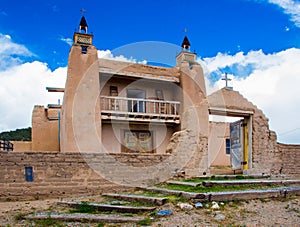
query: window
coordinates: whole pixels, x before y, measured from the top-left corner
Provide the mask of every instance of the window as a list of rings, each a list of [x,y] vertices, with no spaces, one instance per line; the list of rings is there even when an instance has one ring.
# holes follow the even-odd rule
[[[127,92],[127,97],[131,100],[128,100],[128,112],[139,112],[141,113],[146,111],[146,106],[144,100],[146,96],[146,92],[144,90],[134,89],[128,89]]]
[[[81,46],[82,48],[82,54],[86,54],[87,52],[87,48],[89,47],[85,46]]]
[[[164,98],[163,91],[161,90],[156,90],[155,93],[156,91],[156,96],[158,100],[164,100]]]
[[[229,156],[231,148],[230,143],[230,139],[226,139],[225,143],[226,145],[226,154],[228,154]]]
[[[116,86],[110,86],[110,96],[118,96],[118,87]]]
[[[129,130],[125,130],[124,133],[124,152],[134,152],[138,153],[142,152],[145,153],[149,152],[153,152],[153,147],[152,132],[150,131]]]

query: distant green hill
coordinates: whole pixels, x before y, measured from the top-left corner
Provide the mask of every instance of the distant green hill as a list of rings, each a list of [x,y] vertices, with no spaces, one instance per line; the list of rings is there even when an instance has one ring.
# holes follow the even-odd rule
[[[27,127],[29,128],[17,129],[13,131],[9,131],[3,132],[0,133],[0,140],[18,141],[31,141],[31,127]]]

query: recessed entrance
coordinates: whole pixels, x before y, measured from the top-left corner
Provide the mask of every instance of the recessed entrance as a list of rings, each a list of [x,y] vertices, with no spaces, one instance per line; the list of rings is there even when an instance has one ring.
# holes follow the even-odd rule
[[[231,110],[225,109],[227,110],[216,109],[210,108],[210,131],[208,161],[209,159],[209,166],[213,168],[222,168],[236,171],[237,170],[246,170],[252,167],[252,112],[248,111]]]

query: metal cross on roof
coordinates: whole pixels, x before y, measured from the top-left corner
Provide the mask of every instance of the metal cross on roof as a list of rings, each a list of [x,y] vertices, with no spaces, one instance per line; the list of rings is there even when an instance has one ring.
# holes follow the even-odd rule
[[[82,12],[82,17],[86,11],[83,7],[80,11]]]
[[[229,81],[233,80],[229,78],[228,77],[227,73],[225,73],[225,77],[221,79],[224,80],[225,80],[226,85],[225,88],[227,89],[231,89],[233,88],[228,86],[228,81]]]

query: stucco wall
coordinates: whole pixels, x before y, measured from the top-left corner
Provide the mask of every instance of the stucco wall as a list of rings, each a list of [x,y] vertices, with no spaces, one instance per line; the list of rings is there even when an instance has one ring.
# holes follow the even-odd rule
[[[221,122],[210,122],[209,125],[210,132],[209,136],[208,147],[209,151],[208,152],[209,158],[209,162],[210,166],[230,166],[230,154],[226,154],[226,138],[230,138],[229,125],[229,123]]]
[[[86,161],[98,159],[103,161],[103,154],[90,154],[83,159],[82,155],[79,153],[43,152],[0,152],[0,167],[1,171],[0,178],[0,200],[16,200],[28,198],[37,199],[37,198],[64,197],[79,194],[110,192],[117,190],[123,189],[124,187],[104,179],[90,168]],[[159,163],[168,156],[160,155],[110,154],[117,160],[115,168],[118,168],[118,163],[121,162],[134,166],[142,167],[152,165]],[[33,166],[33,173],[34,182],[25,182],[25,166]],[[114,163],[108,163],[110,166]]]
[[[14,151],[19,151],[17,152],[24,151],[32,151],[32,142],[30,141],[10,141],[13,143],[14,147]]]
[[[47,117],[57,117],[58,115],[58,110],[56,109],[47,109],[46,110],[44,106],[35,106],[33,111],[32,120],[32,151],[58,151],[60,150],[58,134],[58,122],[57,120],[49,121]]]

